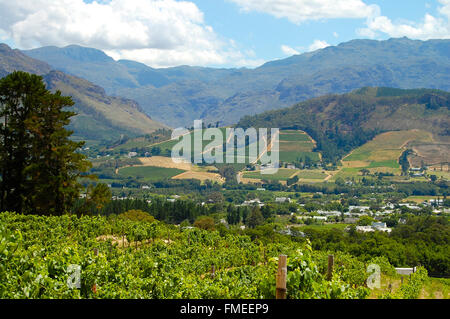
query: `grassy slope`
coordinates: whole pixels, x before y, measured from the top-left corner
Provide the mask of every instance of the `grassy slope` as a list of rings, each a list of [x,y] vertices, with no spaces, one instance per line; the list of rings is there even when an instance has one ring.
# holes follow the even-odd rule
[[[71,124],[77,135],[91,135],[114,139],[122,133],[140,135],[153,132],[154,130],[165,127],[165,126],[152,120],[140,110],[138,105],[134,101],[113,97],[107,96],[102,88],[96,86],[85,80],[67,75],[63,73],[53,71],[44,78],[53,90],[60,90],[63,95],[68,95],[72,97],[75,103],[74,107],[79,116],[84,116],[85,119],[76,120]]]
[[[342,160],[343,166],[339,173],[334,176],[332,181],[339,177],[345,178],[360,177],[360,170],[367,169],[372,172],[383,172],[392,173],[399,175],[401,171],[398,160],[402,152],[407,148],[410,143],[425,143],[434,141],[430,132],[418,130],[410,130],[406,131],[396,131],[384,133],[377,136],[372,140],[353,151]]]

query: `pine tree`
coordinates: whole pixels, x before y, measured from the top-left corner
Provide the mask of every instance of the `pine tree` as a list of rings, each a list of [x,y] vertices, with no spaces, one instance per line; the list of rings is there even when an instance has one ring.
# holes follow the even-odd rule
[[[46,215],[60,215],[68,211],[73,203],[78,197],[82,187],[77,181],[79,176],[90,168],[90,164],[83,155],[76,152],[85,142],[75,142],[69,139],[73,132],[65,129],[74,113],[64,109],[74,104],[70,97],[61,96],[60,92],[52,93],[46,89],[42,77],[22,72],[15,72],[0,80],[0,116],[3,120],[1,125],[0,170],[2,175],[0,201],[1,211],[5,210]]]

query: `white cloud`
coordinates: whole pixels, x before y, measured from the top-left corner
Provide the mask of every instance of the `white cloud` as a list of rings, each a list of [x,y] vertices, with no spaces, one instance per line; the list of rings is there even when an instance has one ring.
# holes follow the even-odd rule
[[[310,52],[313,51],[320,49],[326,48],[327,47],[331,45],[326,42],[326,41],[319,40],[315,40],[308,48],[309,53]]]
[[[235,3],[244,11],[255,11],[270,14],[278,18],[287,18],[292,22],[298,24],[305,21],[338,18],[366,18],[372,14],[376,9],[377,5],[367,5],[361,0],[227,0]]]
[[[81,0],[22,0],[18,1],[0,0],[0,34],[11,38],[19,48],[26,49],[48,45],[64,46],[72,43],[104,50],[113,57],[132,59],[158,67],[184,64],[207,65],[234,64],[247,59],[246,53],[241,53],[236,47],[218,36],[211,27],[205,24],[202,13],[194,3],[187,1],[161,0],[115,0],[86,3]]]
[[[410,38],[425,40],[435,38],[450,38],[450,0],[438,0],[438,15],[425,14],[421,22],[404,21],[404,20],[393,21],[388,17],[382,15],[379,5],[369,4],[362,0],[227,0],[236,4],[245,12],[252,11],[266,13],[278,18],[285,18],[294,23],[299,24],[306,21],[330,19],[343,18],[366,19],[366,27],[357,30],[358,35],[374,38],[382,34],[386,34],[391,37],[401,37],[406,36]],[[425,3],[426,9],[431,9],[430,3]]]
[[[336,38],[340,37],[338,36],[340,35],[336,32],[333,32],[333,36]]]
[[[293,48],[290,47],[286,45],[282,45],[281,48],[282,52],[287,55],[298,55],[299,53],[298,51]]]
[[[392,37],[401,37],[406,36],[413,39],[419,39],[424,40],[440,38],[450,38],[450,0],[439,0],[440,6],[438,10],[440,16],[434,16],[428,13],[424,17],[421,22],[399,21],[394,23],[390,18],[381,15],[379,11],[374,12],[374,14],[367,19],[367,27],[358,30],[357,33],[363,36],[374,38],[381,34],[386,34]]]

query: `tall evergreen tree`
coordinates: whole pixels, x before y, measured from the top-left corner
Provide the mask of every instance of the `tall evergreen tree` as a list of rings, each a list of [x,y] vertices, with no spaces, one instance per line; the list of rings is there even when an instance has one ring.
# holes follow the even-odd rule
[[[74,113],[64,109],[74,104],[70,97],[61,96],[60,92],[52,93],[46,89],[42,77],[22,72],[15,72],[0,80],[0,117],[2,121],[0,128],[1,139],[0,146],[0,172],[2,176],[0,191],[0,205],[2,210],[50,215],[60,215],[68,211],[75,199],[79,197],[81,186],[77,181],[80,174],[88,170],[90,165],[83,155],[76,152],[85,143],[70,141],[70,137],[73,132],[65,129]]]

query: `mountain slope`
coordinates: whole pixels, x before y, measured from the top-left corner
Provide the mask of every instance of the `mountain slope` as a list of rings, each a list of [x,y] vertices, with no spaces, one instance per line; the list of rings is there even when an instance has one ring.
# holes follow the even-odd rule
[[[52,90],[60,90],[63,95],[71,96],[75,104],[75,110],[78,114],[73,120],[70,127],[75,131],[75,137],[82,139],[96,140],[115,139],[124,134],[135,136],[153,132],[156,129],[166,127],[159,123],[155,122],[144,113],[136,102],[132,100],[116,97],[107,96],[104,89],[89,82],[83,79],[67,75],[59,71],[52,71],[44,77],[48,88]]]
[[[71,96],[75,103],[73,109],[78,115],[73,118],[72,122],[68,128],[74,130],[74,138],[86,140],[94,140],[96,141],[117,139],[122,134],[135,136],[153,132],[155,130],[166,126],[153,120],[147,115],[142,110],[136,102],[128,99],[107,96],[104,89],[88,81],[75,76],[71,76],[59,71],[51,71],[51,67],[47,64],[38,60],[29,57],[17,50],[11,50],[8,46],[4,44],[0,46],[0,75],[4,76],[16,70],[19,70],[42,75],[49,89],[54,91],[59,90],[65,95]]]
[[[30,73],[41,75],[48,73],[51,69],[50,65],[44,62],[32,59],[22,53],[18,50],[12,50],[8,45],[0,43],[0,77],[3,77],[8,74],[16,70],[21,70]]]
[[[23,52],[33,57],[39,58],[58,69],[87,79],[105,88],[108,93],[135,99],[150,116],[171,126],[191,126],[194,119],[204,119],[208,122],[220,121],[224,124],[236,123],[242,115],[253,115],[264,111],[286,107],[303,100],[332,93],[346,93],[364,86],[387,86],[407,89],[422,87],[450,90],[450,40],[417,41],[404,38],[383,41],[367,40],[355,40],[338,45],[276,61],[269,62],[256,69],[219,69],[183,66],[174,68],[154,69],[142,64],[129,61],[115,61],[97,50],[73,46],[63,48],[47,47]]]
[[[317,149],[321,151],[325,159],[329,161],[335,161],[355,148],[363,144],[381,132],[418,129],[433,133],[436,140],[447,141],[450,134],[450,93],[444,91],[428,89],[405,90],[389,88],[378,88],[366,87],[346,94],[338,95],[329,95],[299,103],[291,107],[267,112],[254,116],[246,116],[238,123],[238,127],[247,127],[288,128],[304,130],[317,142]]]

